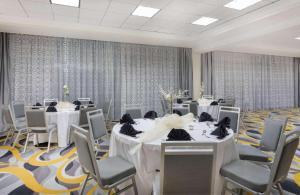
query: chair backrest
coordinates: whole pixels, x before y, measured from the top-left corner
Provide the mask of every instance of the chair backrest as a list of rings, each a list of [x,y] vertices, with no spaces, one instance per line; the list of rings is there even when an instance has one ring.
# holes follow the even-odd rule
[[[88,112],[87,111],[87,115],[89,127],[90,133],[92,140],[97,140],[106,135],[107,135],[107,131],[106,127],[105,120],[102,110],[103,109],[100,109]]]
[[[287,123],[287,117],[286,117],[282,119],[269,118],[265,119],[265,126],[264,130],[260,144],[260,148],[263,150],[268,151],[276,151],[280,137],[284,131]]]
[[[110,101],[105,103],[103,113],[104,111],[105,116],[105,120],[108,121],[110,118],[111,112],[110,114],[111,110],[112,100],[111,98]]]
[[[216,170],[216,161],[217,147],[216,143],[185,142],[179,141],[181,142],[163,142],[161,146],[161,157],[160,180],[160,194],[214,194],[213,189],[214,183],[214,179],[213,177]]]
[[[278,146],[275,156],[273,164],[272,164],[270,177],[269,184],[267,188],[267,193],[271,191],[272,185],[285,180],[288,174],[294,155],[297,149],[299,142],[299,138],[300,132],[299,130],[295,130],[286,134],[284,133],[281,135]]]
[[[92,100],[89,98],[78,98],[78,102],[79,100],[83,106],[84,105],[90,104],[88,103]]]
[[[50,106],[51,103],[54,102],[58,103],[58,99],[56,98],[52,99],[44,99],[44,106],[47,106],[45,107]]]
[[[230,123],[230,127],[234,132],[234,133],[238,134],[239,130],[240,111],[240,108],[238,107],[228,107],[220,106],[219,109],[218,117],[218,121],[219,121],[226,117],[229,117],[231,121]]]
[[[25,117],[25,103],[23,102],[14,101],[16,102],[12,102],[11,107],[14,118],[16,119]]]
[[[221,106],[230,107],[234,107],[235,105],[235,99],[231,99],[227,98],[228,99],[224,99],[222,103],[221,101],[219,104]]]
[[[26,120],[27,124],[27,128],[36,131],[43,131],[47,130],[47,124],[45,112],[45,107],[39,106],[26,106],[25,109]]]
[[[139,105],[125,105],[125,114],[130,114],[133,119],[143,118],[141,117],[143,117],[142,112],[141,106]]]
[[[73,136],[74,138],[75,145],[77,149],[78,158],[84,173],[89,173],[91,177],[95,179],[101,186],[100,173],[97,164],[92,142],[90,138],[89,133],[88,131],[75,125],[71,125],[74,130]]]
[[[195,117],[199,116],[198,115],[198,107],[199,103],[195,101],[192,101],[190,104],[190,112],[194,114]]]
[[[203,100],[204,99],[213,100],[213,95],[202,95]]]
[[[98,109],[95,107],[82,107],[84,106],[80,107],[79,118],[79,125],[84,125],[88,124],[87,112],[92,111]]]
[[[2,110],[2,115],[4,124],[8,126],[13,126],[14,124],[14,123],[11,110],[9,106],[5,105],[3,105],[1,106]]]

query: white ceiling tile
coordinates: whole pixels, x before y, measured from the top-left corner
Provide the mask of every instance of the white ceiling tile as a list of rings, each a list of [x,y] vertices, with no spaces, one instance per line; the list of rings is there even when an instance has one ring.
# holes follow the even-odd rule
[[[126,3],[136,5],[136,6],[142,1],[140,0],[111,0],[114,2]]]
[[[202,15],[213,10],[215,7],[215,6],[202,3],[197,3],[199,2],[187,0],[183,2],[182,0],[174,0],[165,8],[178,14],[178,18],[179,17],[181,16],[179,14],[183,13],[192,14]]]
[[[58,15],[63,16],[74,17],[72,18],[76,17],[77,19],[79,12],[79,8],[71,7],[67,6],[55,5],[53,3],[52,8],[53,11],[55,16]]]
[[[40,12],[28,12],[29,18],[40,20],[54,20],[53,15],[52,13]]]
[[[55,21],[67,23],[78,23],[78,17],[75,17],[63,15],[56,14],[54,17]]]
[[[43,13],[52,13],[51,6],[49,2],[47,3],[45,3],[41,1],[36,1],[22,0],[21,2],[25,10],[29,13],[36,12],[41,13],[45,12]]]
[[[99,11],[92,10],[86,9],[81,8],[79,14],[79,23],[89,24],[93,24],[98,25],[103,17],[105,13],[105,10]]]
[[[137,6],[132,4],[126,3],[121,3],[116,1],[112,1],[107,11],[107,12],[111,12],[115,13],[124,14],[130,15],[135,10]]]
[[[130,16],[126,14],[122,14],[110,12],[106,14],[103,19],[100,25],[104,26],[115,27],[120,27],[125,21],[125,20]]]
[[[149,18],[143,17],[133,16],[129,16],[127,20],[123,23],[122,28],[129,29],[138,29],[143,25],[149,20]]]
[[[142,0],[140,4],[141,5],[147,7],[149,7],[161,9],[168,5],[171,1],[174,1],[172,0]]]
[[[195,18],[199,18],[198,15],[193,15],[185,13],[182,13],[181,12],[180,17],[177,12],[175,12],[172,10],[167,9],[163,9],[153,17],[153,20],[173,20],[173,22],[178,22],[187,23],[191,23]]]
[[[19,17],[27,17],[27,16],[20,4],[17,0],[1,0],[0,3],[0,14],[3,15]]]
[[[106,10],[108,7],[110,3],[110,0],[81,0],[80,4],[80,8],[94,10]]]

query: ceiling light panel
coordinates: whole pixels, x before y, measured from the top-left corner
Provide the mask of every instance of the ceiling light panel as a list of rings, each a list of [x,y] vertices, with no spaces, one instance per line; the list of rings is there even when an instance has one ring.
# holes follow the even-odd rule
[[[200,18],[192,23],[192,24],[206,26],[217,21],[218,21],[218,19],[209,17],[202,17]]]
[[[224,5],[225,7],[234,9],[238,10],[242,10],[255,4],[263,0],[234,0],[230,2],[229,3]]]
[[[75,7],[79,7],[80,1],[81,0],[50,0],[51,3],[54,4],[68,6]]]
[[[134,10],[135,11],[131,14],[137,16],[148,17],[150,18],[154,16],[160,9],[148,7],[140,6],[139,6]]]

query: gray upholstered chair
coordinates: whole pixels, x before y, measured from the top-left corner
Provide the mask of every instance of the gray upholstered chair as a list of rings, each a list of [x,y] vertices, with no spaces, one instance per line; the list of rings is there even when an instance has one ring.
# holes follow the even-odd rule
[[[27,124],[27,137],[26,142],[24,148],[24,153],[26,150],[29,139],[30,134],[35,134],[37,143],[38,145],[38,134],[41,134],[48,133],[48,143],[47,152],[49,152],[50,148],[51,141],[52,135],[56,130],[57,133],[57,128],[56,124],[48,124],[46,118],[45,107],[30,106],[26,106],[28,107],[25,107],[26,120]]]
[[[86,107],[82,106],[80,107],[79,116],[79,126],[85,129],[88,129],[89,127],[88,119],[87,116],[87,112],[92,111],[98,109],[95,107]]]
[[[264,130],[260,144],[258,148],[253,147],[249,145],[245,145],[239,144],[237,146],[239,153],[240,159],[261,162],[269,162],[270,155],[267,154],[262,151],[273,152],[275,152],[277,148],[280,136],[282,135],[285,129],[287,122],[287,118],[277,119],[272,118],[268,118],[266,119],[265,120],[265,126]]]
[[[220,106],[219,109],[218,117],[218,121],[222,120],[223,118],[228,117],[231,119],[230,126],[230,127],[234,132],[237,136],[239,132],[239,128],[240,112],[240,108],[238,107],[228,107]]]
[[[216,143],[184,142],[181,141],[177,142],[163,142],[161,146],[161,155],[160,178],[160,182],[153,182],[160,185],[158,186],[154,186],[153,190],[154,194],[204,194],[208,195],[210,194],[214,194],[214,174],[216,167],[216,155],[217,145]]]
[[[88,131],[72,124],[72,128],[76,131],[74,131],[74,139],[77,150],[78,157],[84,174],[88,174],[84,182],[81,190],[80,195],[84,193],[84,190],[88,180],[93,178],[101,188],[105,190],[108,190],[108,194],[110,194],[112,190],[115,190],[115,194],[119,194],[132,187],[134,188],[135,195],[138,195],[137,190],[135,182],[135,178],[136,170],[133,164],[118,156],[104,158],[97,161],[94,153],[92,141]],[[131,180],[133,184],[130,184],[120,190],[117,187],[127,181]]]
[[[14,120],[10,106],[2,105],[2,115],[5,127],[6,128],[2,131],[6,133],[6,138],[3,144],[5,145],[8,140],[10,137],[14,137],[14,133],[17,133],[17,137],[22,133],[25,131],[26,131],[26,127],[25,122],[22,122]],[[13,146],[15,146],[16,140],[15,138],[15,142]]]
[[[227,99],[225,99],[221,102],[219,102],[219,106],[232,107],[236,106],[235,105],[235,99],[225,98]]]
[[[54,99],[44,99],[44,105],[45,107],[50,106],[51,103],[54,102],[58,103],[58,99],[56,98],[52,98]]]
[[[78,98],[78,100],[81,104],[82,105],[88,105],[91,100],[90,98]]]
[[[290,167],[295,153],[299,143],[299,131],[292,131],[287,134],[283,134],[280,138],[277,150],[275,156],[274,161],[270,169],[266,166],[258,165],[258,164],[243,160],[235,160],[226,165],[221,168],[220,173],[225,179],[224,186],[222,194],[225,194],[225,190],[231,190],[227,186],[228,182],[232,183],[242,189],[251,192],[255,194],[264,194],[269,195],[272,189],[273,188],[277,189],[282,195],[283,193],[280,183],[286,179]]]
[[[94,140],[93,144],[94,144],[95,149],[98,151],[102,151],[106,152],[109,150],[110,138],[107,131],[104,115],[101,108],[97,110],[95,110],[88,112],[87,111],[87,115],[88,121],[90,134],[91,136],[91,140]]]
[[[142,111],[142,109],[140,105],[125,105],[125,114],[130,114],[133,119],[143,118]]]
[[[194,114],[194,117],[197,117],[198,115],[198,107],[199,103],[196,101],[192,101],[190,104],[190,112]]]
[[[24,122],[25,120],[25,103],[21,101],[13,101],[11,105],[11,109],[14,120],[18,122]]]

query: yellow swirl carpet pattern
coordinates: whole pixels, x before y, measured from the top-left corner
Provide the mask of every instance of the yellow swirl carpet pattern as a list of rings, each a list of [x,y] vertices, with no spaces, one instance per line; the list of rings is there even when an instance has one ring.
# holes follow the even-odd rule
[[[74,195],[78,194],[80,187],[86,176],[82,174],[75,147],[71,145],[65,148],[61,148],[53,147],[49,153],[44,150],[34,147],[30,147],[26,153],[21,153],[24,142],[24,140],[20,141],[17,149],[9,146],[10,142],[5,146],[2,145],[4,139],[0,137],[0,194],[3,195],[7,194],[11,195],[18,194],[59,194]],[[239,142],[243,144],[249,144],[254,146],[258,146],[260,137],[263,132],[264,120],[271,111],[248,112],[245,116],[240,131]],[[282,184],[284,189],[292,194],[300,194],[300,146],[295,155],[287,180]],[[271,112],[276,112],[281,115],[287,115],[289,120],[286,132],[295,128],[299,128],[294,123],[300,123],[300,109],[287,109],[285,110],[274,110]],[[107,191],[102,190],[94,181],[90,180],[88,183],[84,194],[95,195],[107,194]],[[106,155],[102,154],[104,159]]]
[[[7,145],[5,146],[0,146],[0,195],[9,194],[11,195],[16,194],[59,194],[74,195],[79,193],[80,186],[86,177],[86,175],[82,174],[79,162],[76,153],[76,149],[72,144],[66,148],[57,148],[55,147],[48,153],[44,150],[39,149],[31,146],[26,153],[21,153],[23,143],[20,143],[18,149],[12,147]],[[90,180],[85,190],[84,194],[107,194],[107,191],[101,189],[94,181]],[[19,141],[23,142],[24,140]]]

